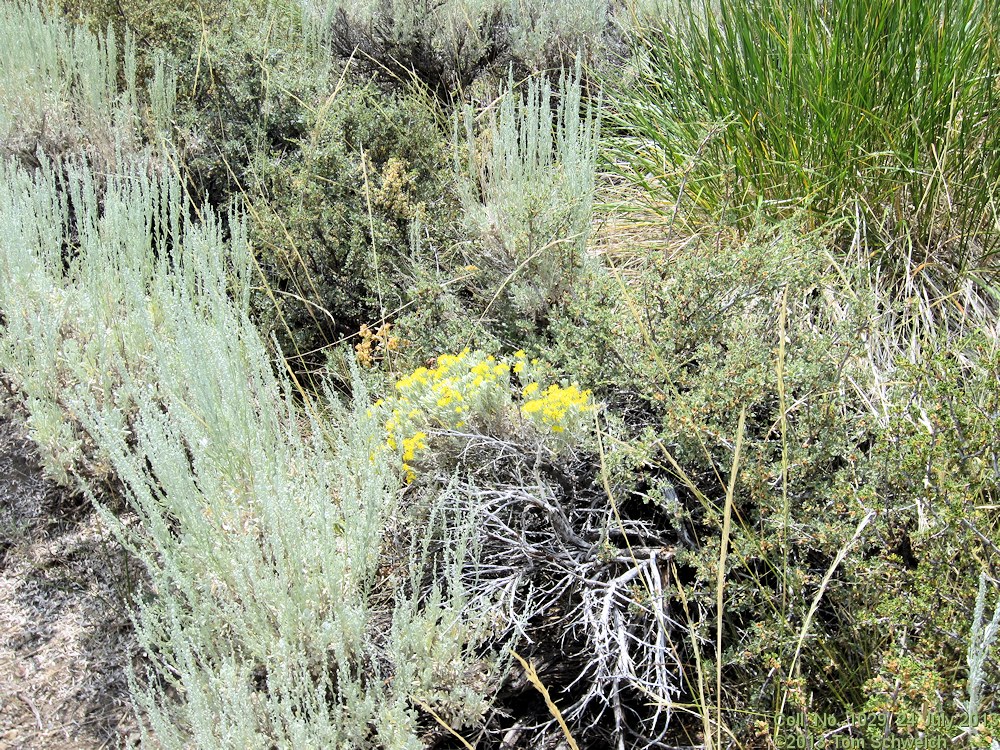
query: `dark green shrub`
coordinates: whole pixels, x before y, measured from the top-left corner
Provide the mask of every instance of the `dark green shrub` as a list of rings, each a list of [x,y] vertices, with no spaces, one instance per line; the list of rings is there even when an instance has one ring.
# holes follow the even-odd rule
[[[990,337],[950,343],[908,369],[874,357],[872,337],[893,335],[878,328],[875,299],[866,299],[856,279],[839,277],[821,247],[830,239],[785,228],[737,240],[692,241],[670,258],[648,258],[643,272],[588,274],[553,315],[546,333],[528,346],[553,368],[589,388],[618,416],[619,443],[609,437],[606,465],[624,524],[648,522],[676,546],[676,569],[689,610],[671,581],[664,600],[664,616],[694,628],[699,645],[681,632],[676,639],[686,686],[682,699],[697,703],[696,651],[711,682],[705,700],[714,720],[716,660],[722,659],[723,721],[738,736],[753,736],[763,722],[773,734],[777,715],[802,712],[843,717],[850,711],[882,711],[890,724],[905,711],[929,711],[953,727],[962,721],[954,703],[964,695],[966,642],[979,571],[994,564],[999,534],[991,514],[998,484],[995,472],[996,356]],[[717,582],[726,491],[738,438],[743,442],[736,478],[722,612],[723,653],[715,653]],[[745,410],[746,426],[738,437],[738,415]],[[632,530],[632,544],[642,546],[645,538]],[[850,735],[864,738],[866,730],[856,725]],[[670,731],[692,729],[683,719]],[[900,674],[911,682],[899,694]]]
[[[155,0],[151,2],[95,0],[55,0],[55,4],[64,15],[89,27],[95,32],[103,33],[110,25],[119,36],[129,31],[136,36],[141,56],[150,55],[158,50],[183,59],[188,57],[203,34],[225,18],[227,3],[216,0],[205,2],[190,0]]]
[[[870,689],[872,703],[886,710],[928,707],[934,713],[949,714],[967,695],[966,655],[980,572],[993,576],[1000,561],[1000,532],[995,511],[1000,493],[1000,474],[997,470],[999,438],[996,416],[1000,411],[1000,395],[996,386],[1000,366],[995,343],[989,335],[979,333],[960,339],[937,342],[920,361],[901,368],[892,408],[879,432],[866,470],[873,492],[884,508],[870,554],[885,563],[874,566],[871,559],[856,562],[857,578],[884,591],[880,601],[867,608],[867,617],[887,636]],[[987,684],[995,684],[996,661],[987,658]],[[995,711],[995,698],[987,693],[987,703],[979,711],[984,716]],[[924,681],[936,680],[938,688],[933,693],[919,689]],[[906,659],[912,660],[906,674],[899,673]]]
[[[413,233],[446,231],[453,211],[444,169],[448,162],[447,144],[430,106],[412,95],[386,96],[371,86],[348,86],[335,93],[326,104],[305,120],[307,134],[296,143],[296,151],[275,155],[259,166],[255,240],[278,307],[268,310],[269,299],[261,307],[290,353],[308,352],[357,332],[363,323],[386,319],[410,299],[410,286],[415,275],[409,255]]]
[[[182,171],[192,194],[218,208],[226,208],[245,191],[253,191],[253,162],[270,154],[294,150],[305,131],[305,113],[327,96],[341,73],[303,25],[300,9],[295,5],[217,2],[195,3],[184,0],[158,0],[152,4],[108,3],[98,0],[68,1],[61,6],[64,13],[100,30],[109,26],[124,34],[126,29],[135,37],[138,51],[136,66],[140,79],[152,75],[155,61],[162,59],[177,83],[176,108],[167,135],[176,154],[175,168]]]

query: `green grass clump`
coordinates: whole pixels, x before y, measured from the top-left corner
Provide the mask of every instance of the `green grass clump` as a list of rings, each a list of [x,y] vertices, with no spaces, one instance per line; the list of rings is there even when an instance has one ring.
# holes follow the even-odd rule
[[[924,248],[946,244],[955,264],[976,263],[993,251],[996,235],[991,206],[1000,173],[998,78],[1000,59],[995,37],[1000,19],[995,5],[974,0],[864,0],[860,2],[708,1],[684,0],[642,22],[634,38],[635,68],[619,87],[617,109],[625,139],[623,159],[654,201],[686,200],[711,212],[730,211],[745,218],[760,204],[772,216],[804,207],[820,219],[851,216],[884,240],[905,235]]]

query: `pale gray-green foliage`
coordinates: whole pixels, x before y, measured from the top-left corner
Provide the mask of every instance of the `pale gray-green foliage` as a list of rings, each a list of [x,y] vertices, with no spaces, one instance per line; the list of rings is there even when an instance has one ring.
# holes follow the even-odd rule
[[[506,4],[511,22],[510,32],[512,51],[516,59],[523,60],[538,69],[557,49],[571,50],[584,50],[594,47],[604,32],[608,21],[609,11],[609,0],[509,0]]]
[[[112,180],[102,208],[98,208],[98,189],[89,170],[71,171],[63,181],[50,166],[32,175],[7,163],[0,166],[0,307],[4,315],[0,364],[6,377],[25,400],[31,437],[37,442],[48,470],[64,482],[84,458],[84,438],[75,425],[67,400],[78,390],[89,389],[97,400],[113,399],[122,411],[130,410],[126,393],[117,391],[126,358],[140,376],[150,345],[134,318],[121,316],[122,299],[147,286],[153,271],[149,258],[136,258],[135,247],[153,247],[153,229],[145,219],[161,203],[179,200],[179,195],[156,195],[149,177],[139,174]],[[64,247],[71,197],[75,224],[72,245]],[[64,274],[64,261],[69,264],[72,281]],[[90,469],[101,474],[98,465]]]
[[[390,49],[426,49],[459,71],[476,66],[493,47],[507,45],[514,59],[531,68],[539,69],[561,54],[572,54],[597,47],[608,25],[609,0],[446,0],[432,2],[425,0],[301,0],[308,17],[321,27],[327,27],[339,19],[352,25],[368,38],[382,38]]]
[[[122,373],[119,364],[127,346],[135,363],[142,362],[142,337],[135,334],[134,321],[120,317],[119,302],[128,289],[142,288],[156,269],[146,267],[150,258],[133,256],[134,247],[153,247],[153,227],[141,219],[181,200],[176,182],[156,183],[141,172],[109,178],[115,183],[98,207],[98,172],[70,170],[63,174],[47,165],[36,176],[4,164],[0,190],[0,224],[7,247],[0,257],[5,282],[0,289],[0,303],[7,319],[0,366],[26,400],[31,431],[49,471],[64,482],[87,456],[89,473],[103,475],[108,468],[97,452],[86,450],[88,439],[67,416],[65,401],[69,387],[87,387],[99,401],[110,399],[126,412],[125,394],[115,389]],[[46,16],[36,4],[4,3],[0,5],[0,152],[45,163],[46,154],[61,153],[107,166],[141,151],[143,120],[137,96],[135,50],[130,38],[121,52],[111,31],[102,40],[56,16]],[[172,116],[177,82],[159,61],[148,89],[152,128],[164,134]],[[71,203],[75,215],[72,241],[64,248],[62,242]],[[82,282],[67,285],[62,264],[72,258],[71,270]],[[147,172],[160,167],[148,158],[142,162]],[[19,341],[34,341],[34,346],[18,346]],[[56,198],[62,192],[72,197],[69,201]]]
[[[135,40],[127,38],[120,55],[119,43],[111,29],[100,39],[83,27],[73,25],[58,16],[45,14],[37,4],[4,0],[0,5],[0,151],[7,153],[32,153],[38,145],[49,152],[86,145],[109,155],[117,148],[126,147],[137,138],[139,108],[136,84]],[[125,84],[119,88],[119,76]]]
[[[989,622],[984,622],[986,614],[987,578],[986,573],[981,573],[969,640],[967,663],[969,668],[967,682],[969,698],[966,707],[968,726],[976,726],[980,709],[982,705],[983,689],[986,678],[986,663],[993,645],[1000,633],[1000,602],[995,606],[995,610]]]
[[[574,75],[562,74],[556,95],[547,77],[530,78],[521,90],[511,81],[496,103],[478,118],[486,122],[477,134],[476,114],[470,106],[464,110],[464,165],[461,152],[456,151],[456,167],[461,175],[460,192],[466,222],[473,233],[487,240],[477,248],[478,265],[488,265],[513,281],[520,307],[530,314],[544,307],[546,299],[567,281],[584,256],[591,222],[599,131],[597,108],[583,102],[579,67]]]
[[[190,220],[178,179],[156,174],[144,160],[125,173],[96,179],[87,166],[47,166],[32,176],[10,163],[0,166],[0,366],[25,403],[33,433],[59,467],[104,461],[122,482],[139,523],[130,526],[108,512],[106,519],[147,568],[150,587],[135,616],[137,637],[152,667],[132,678],[134,698],[148,720],[145,741],[155,747],[418,748],[415,701],[424,702],[460,725],[482,717],[495,668],[474,652],[484,639],[488,602],[469,602],[457,578],[469,551],[470,520],[443,522],[431,497],[422,523],[399,506],[399,466],[373,458],[385,436],[360,395],[353,411],[337,406],[329,397],[300,413],[287,378],[277,376],[267,349],[248,317],[251,259],[243,221],[231,216],[225,240],[221,222],[204,208],[199,221]],[[64,241],[70,238],[72,216],[74,256],[63,269]],[[390,530],[413,545],[396,551]]]
[[[0,163],[0,371],[22,400],[29,428],[50,470],[66,482],[73,476],[121,478],[139,523],[128,527],[109,513],[106,518],[147,568],[151,588],[135,616],[138,639],[150,659],[151,672],[132,676],[134,696],[148,723],[147,743],[157,747],[419,747],[413,700],[429,704],[459,724],[482,716],[492,668],[472,652],[483,634],[476,608],[447,576],[427,576],[428,565],[455,566],[460,528],[432,531],[446,553],[402,555],[395,578],[383,570],[387,525],[419,540],[424,527],[410,523],[398,504],[398,467],[370,460],[384,436],[363,408],[351,413],[330,405],[299,414],[287,381],[276,376],[264,345],[249,320],[250,256],[242,220],[231,218],[225,231],[209,210],[192,222],[179,180],[162,174],[151,158],[116,159],[123,171],[98,175],[83,160],[52,165],[40,156],[41,169],[32,174],[10,162]],[[66,28],[40,21],[58,61],[36,77],[22,76],[22,95],[65,93],[74,126],[89,125],[79,114],[102,112],[113,120],[122,111],[113,81],[114,49],[75,34],[80,46],[65,51]],[[107,56],[103,83],[93,83],[93,108],[73,98],[83,77],[65,74],[95,50]],[[165,123],[172,107],[174,85],[160,68],[150,98],[155,122]],[[30,68],[31,59],[10,57],[11,69]],[[393,581],[410,578],[422,585],[394,587]]]

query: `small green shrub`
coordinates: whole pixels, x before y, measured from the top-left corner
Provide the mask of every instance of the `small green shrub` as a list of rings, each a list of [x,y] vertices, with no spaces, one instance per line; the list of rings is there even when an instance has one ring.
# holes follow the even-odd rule
[[[435,237],[447,237],[454,206],[446,185],[447,147],[432,110],[416,96],[384,95],[372,87],[345,86],[333,93],[322,108],[305,119],[306,132],[291,153],[275,154],[258,168],[254,237],[275,298],[261,294],[261,324],[278,332],[283,348],[291,354],[311,352],[357,333],[363,324],[382,319],[411,301],[409,288],[420,256],[411,252],[419,229]]]
[[[141,3],[134,0],[54,0],[53,5],[69,20],[86,27],[97,33],[103,33],[110,27],[120,37],[130,32],[137,38],[139,66],[151,63],[154,55],[159,52],[178,58],[186,58],[197,44],[204,31],[221,21],[225,15],[225,3],[185,0],[155,0]]]
[[[631,264],[627,278],[619,268],[585,274],[549,322],[546,339],[533,343],[543,362],[592,390],[620,420],[617,441],[607,436],[606,475],[624,525],[644,519],[676,545],[676,580],[665,594],[665,613],[692,631],[672,635],[686,687],[681,700],[699,703],[715,722],[716,685],[698,695],[698,658],[709,676],[720,659],[723,721],[737,736],[750,736],[785,712],[846,717],[851,712],[880,713],[880,732],[907,714],[934,715],[940,737],[965,719],[956,709],[965,694],[966,630],[973,617],[980,564],[996,555],[997,527],[989,509],[996,505],[995,447],[996,333],[984,327],[964,340],[941,337],[915,348],[898,342],[896,326],[908,301],[888,310],[860,271],[834,263],[829,236],[790,227],[688,240],[668,257],[644,254]],[[741,410],[747,414],[735,487],[721,613],[716,602],[724,511]],[[717,616],[723,624],[723,653],[714,650]],[[851,727],[850,737],[866,738],[875,724]],[[669,732],[699,731],[680,716]],[[800,633],[815,599],[816,608],[803,641]],[[873,512],[859,539],[856,529]]]
[[[978,584],[983,565],[995,555],[998,528],[991,510],[1000,491],[1000,480],[993,469],[996,458],[997,425],[991,415],[997,409],[997,351],[994,333],[982,331],[960,339],[930,341],[922,357],[897,370],[891,404],[871,452],[871,463],[861,467],[867,475],[873,497],[882,497],[885,509],[875,530],[878,535],[874,550],[885,562],[876,566],[870,558],[854,562],[852,573],[868,587],[877,587],[882,593],[877,606],[868,608],[866,617],[886,634],[887,641],[869,690],[874,703],[885,706],[904,700],[910,687],[889,669],[904,655],[922,666],[921,670],[909,670],[915,687],[917,705],[951,717],[957,727],[968,718],[953,711],[964,702],[978,675],[967,655],[983,645],[973,626],[979,593]],[[921,693],[919,681],[935,674],[942,683],[935,693]]]
[[[160,121],[164,135],[176,151],[174,165],[184,173],[190,191],[224,213],[245,192],[254,193],[256,161],[295,150],[305,131],[304,117],[318,106],[333,87],[340,70],[305,26],[297,5],[244,2],[190,2],[186,0],[157,0],[151,3],[62,0],[58,5],[66,16],[96,30],[113,28],[118,35],[128,34],[137,41],[132,65],[140,80],[155,77],[158,65],[177,82],[176,109]]]
[[[269,161],[296,156],[316,117],[326,113],[342,71],[304,28],[294,5],[225,4],[221,17],[190,41],[185,52],[172,57],[183,96],[179,100],[173,137],[192,193],[224,211],[234,202],[258,197],[262,190],[260,172]]]

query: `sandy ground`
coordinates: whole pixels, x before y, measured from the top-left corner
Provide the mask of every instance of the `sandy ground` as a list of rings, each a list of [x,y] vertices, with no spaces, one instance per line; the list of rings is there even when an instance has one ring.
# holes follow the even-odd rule
[[[84,498],[73,497],[45,479],[34,460],[30,447],[16,429],[0,414],[0,750],[73,750],[131,747],[136,735],[125,677],[125,665],[133,648],[131,630],[124,603],[127,562],[123,553]]]

